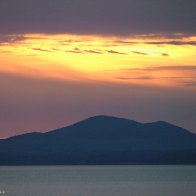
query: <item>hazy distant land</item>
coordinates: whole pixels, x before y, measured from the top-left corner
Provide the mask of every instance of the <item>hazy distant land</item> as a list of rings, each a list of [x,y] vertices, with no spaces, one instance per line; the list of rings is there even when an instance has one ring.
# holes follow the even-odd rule
[[[111,164],[109,165],[155,164],[196,164],[196,135],[180,127],[161,121],[150,123],[141,123],[131,120],[120,118],[105,116],[95,116],[74,124],[70,126],[43,133],[36,132],[20,135],[6,139],[0,141],[0,165],[106,165]]]

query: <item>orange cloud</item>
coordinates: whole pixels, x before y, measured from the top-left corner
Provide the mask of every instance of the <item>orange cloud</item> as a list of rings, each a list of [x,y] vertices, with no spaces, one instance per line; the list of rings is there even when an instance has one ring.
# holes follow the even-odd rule
[[[102,82],[135,83],[141,85],[177,85],[176,82],[168,80],[166,77],[178,77],[182,79],[182,75],[187,78],[192,78],[195,73],[188,72],[189,68],[192,71],[195,67],[196,56],[195,55],[195,48],[196,36],[175,36],[171,37],[167,36],[154,35],[126,36],[107,36],[85,35],[78,35],[66,34],[58,35],[36,34],[27,34],[23,35],[13,35],[0,37],[0,47],[1,55],[0,53],[1,63],[0,72],[10,73],[34,77],[44,77],[62,80],[93,82],[92,81]],[[186,80],[187,84],[191,81]],[[114,70],[109,72],[106,70]],[[121,77],[121,80],[116,79]]]

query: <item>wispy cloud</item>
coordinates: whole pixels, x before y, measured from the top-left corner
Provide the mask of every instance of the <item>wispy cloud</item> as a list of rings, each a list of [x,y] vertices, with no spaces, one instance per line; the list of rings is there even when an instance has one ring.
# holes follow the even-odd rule
[[[191,71],[196,71],[196,65],[186,65],[182,66],[184,65],[177,66],[173,65],[175,66],[163,66],[153,67],[149,67],[146,69],[153,71],[159,71],[166,70],[170,71],[174,70],[175,71],[179,70],[188,71],[188,70]]]
[[[82,49],[75,47],[77,48],[75,48],[72,50],[66,50],[65,52],[75,53],[82,54],[92,53],[95,54],[103,54],[101,51],[97,50],[80,50]]]
[[[148,54],[144,52],[134,51],[133,51],[131,52],[136,54],[143,55],[148,55]]]
[[[72,39],[68,39],[61,42],[62,43],[76,43],[83,42],[85,40],[80,41],[82,40]]]
[[[65,50],[65,52],[76,53],[80,54],[84,54],[84,50],[83,52],[80,48],[75,48],[72,50]]]
[[[84,50],[85,52],[89,53],[100,54],[104,54],[102,52],[95,50]]]
[[[23,35],[19,35],[15,34],[17,35],[12,35],[0,34],[0,44],[13,43],[14,43],[25,40],[26,39]]]
[[[128,68],[122,69],[120,70],[129,71],[176,71],[180,70],[187,71],[196,71],[196,65],[175,65],[173,66],[156,66],[152,67],[138,68]]]
[[[162,56],[166,57],[171,56],[167,53],[161,53]]]
[[[156,78],[149,76],[143,76],[139,77],[117,77],[117,79],[124,80],[149,80],[156,79]]]
[[[195,46],[196,44],[196,42],[194,38],[192,37],[195,37],[195,34],[190,34],[176,33],[178,34],[172,33],[165,33],[161,34],[157,33],[153,34],[152,33],[150,34],[134,34],[129,38],[123,38],[115,40],[112,42],[118,45],[135,45],[142,44],[161,45],[191,45]]]
[[[185,86],[196,87],[196,80],[193,80],[189,81],[184,81],[183,83]]]
[[[191,45],[196,46],[196,41],[152,41],[148,42],[145,42],[145,44],[149,44],[160,45]]]
[[[50,48],[54,51],[60,51],[60,49],[54,48]]]
[[[65,50],[65,52],[75,53],[84,54],[92,53],[95,54],[104,54],[104,51],[108,53],[115,54],[123,55],[127,55],[126,53],[120,52],[113,50],[104,50],[94,49],[96,50],[92,49],[88,49],[90,50],[84,49],[86,50],[80,50],[82,49],[75,47],[77,48],[75,48],[72,50]]]
[[[7,50],[1,50],[0,52],[3,53],[13,53],[11,51]]]
[[[184,38],[189,38],[195,35],[194,33],[167,33],[163,32],[165,33],[153,33],[139,34],[135,34],[131,36],[138,39],[160,39],[175,40],[180,40]]]
[[[50,52],[52,51],[40,48],[30,48],[33,50],[44,52]]]
[[[136,82],[136,79],[138,82],[147,81],[144,83],[154,84],[156,83],[183,86],[196,87],[196,77],[193,76],[196,72],[196,65],[190,65],[184,66],[186,65],[182,66],[159,66],[155,67],[155,66],[140,68],[127,68],[118,70],[120,74],[120,76],[119,77],[115,77],[115,79],[123,80],[132,81]]]
[[[138,42],[137,41],[133,41],[119,40],[114,40],[116,41],[112,41],[117,44],[116,46],[120,45],[118,44],[124,44],[122,45],[126,44],[131,45],[138,44]]]
[[[163,79],[178,80],[182,80],[183,78],[183,82],[185,80],[191,80],[194,78],[192,77],[182,77],[178,76],[180,77],[176,76],[165,77],[159,76],[161,77],[150,76],[144,75],[146,76],[132,77],[116,77],[116,79],[127,80],[150,80],[159,79]]]
[[[196,86],[196,82],[195,78],[190,76],[191,77],[172,76],[166,77],[162,76],[158,76],[144,75],[142,74],[149,74],[147,73],[140,73],[141,76],[135,77],[122,77],[124,76],[114,77],[114,78],[119,80],[124,81],[122,80],[129,82],[141,82],[145,84],[152,84],[156,82],[158,82],[157,83],[161,81],[163,83],[168,83],[172,85],[173,84],[183,87],[191,87],[195,88]]]
[[[127,53],[124,53],[113,50],[107,50],[108,53],[114,54],[127,55]]]

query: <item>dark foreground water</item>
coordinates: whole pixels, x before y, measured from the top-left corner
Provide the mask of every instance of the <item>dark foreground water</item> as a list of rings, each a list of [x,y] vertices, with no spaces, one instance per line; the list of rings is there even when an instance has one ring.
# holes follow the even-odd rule
[[[0,167],[0,195],[11,196],[196,196],[196,166],[32,166],[22,167]]]

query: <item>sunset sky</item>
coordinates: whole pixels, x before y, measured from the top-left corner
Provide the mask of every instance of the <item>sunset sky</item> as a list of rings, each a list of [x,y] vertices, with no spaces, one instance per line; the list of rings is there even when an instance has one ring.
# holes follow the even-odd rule
[[[196,4],[195,0],[164,0],[62,0],[8,0],[0,2],[0,129],[0,138],[33,131],[47,131],[70,124],[94,115],[109,115],[127,118],[143,122],[149,122],[163,120],[183,127],[196,133],[196,14],[195,10]]]

